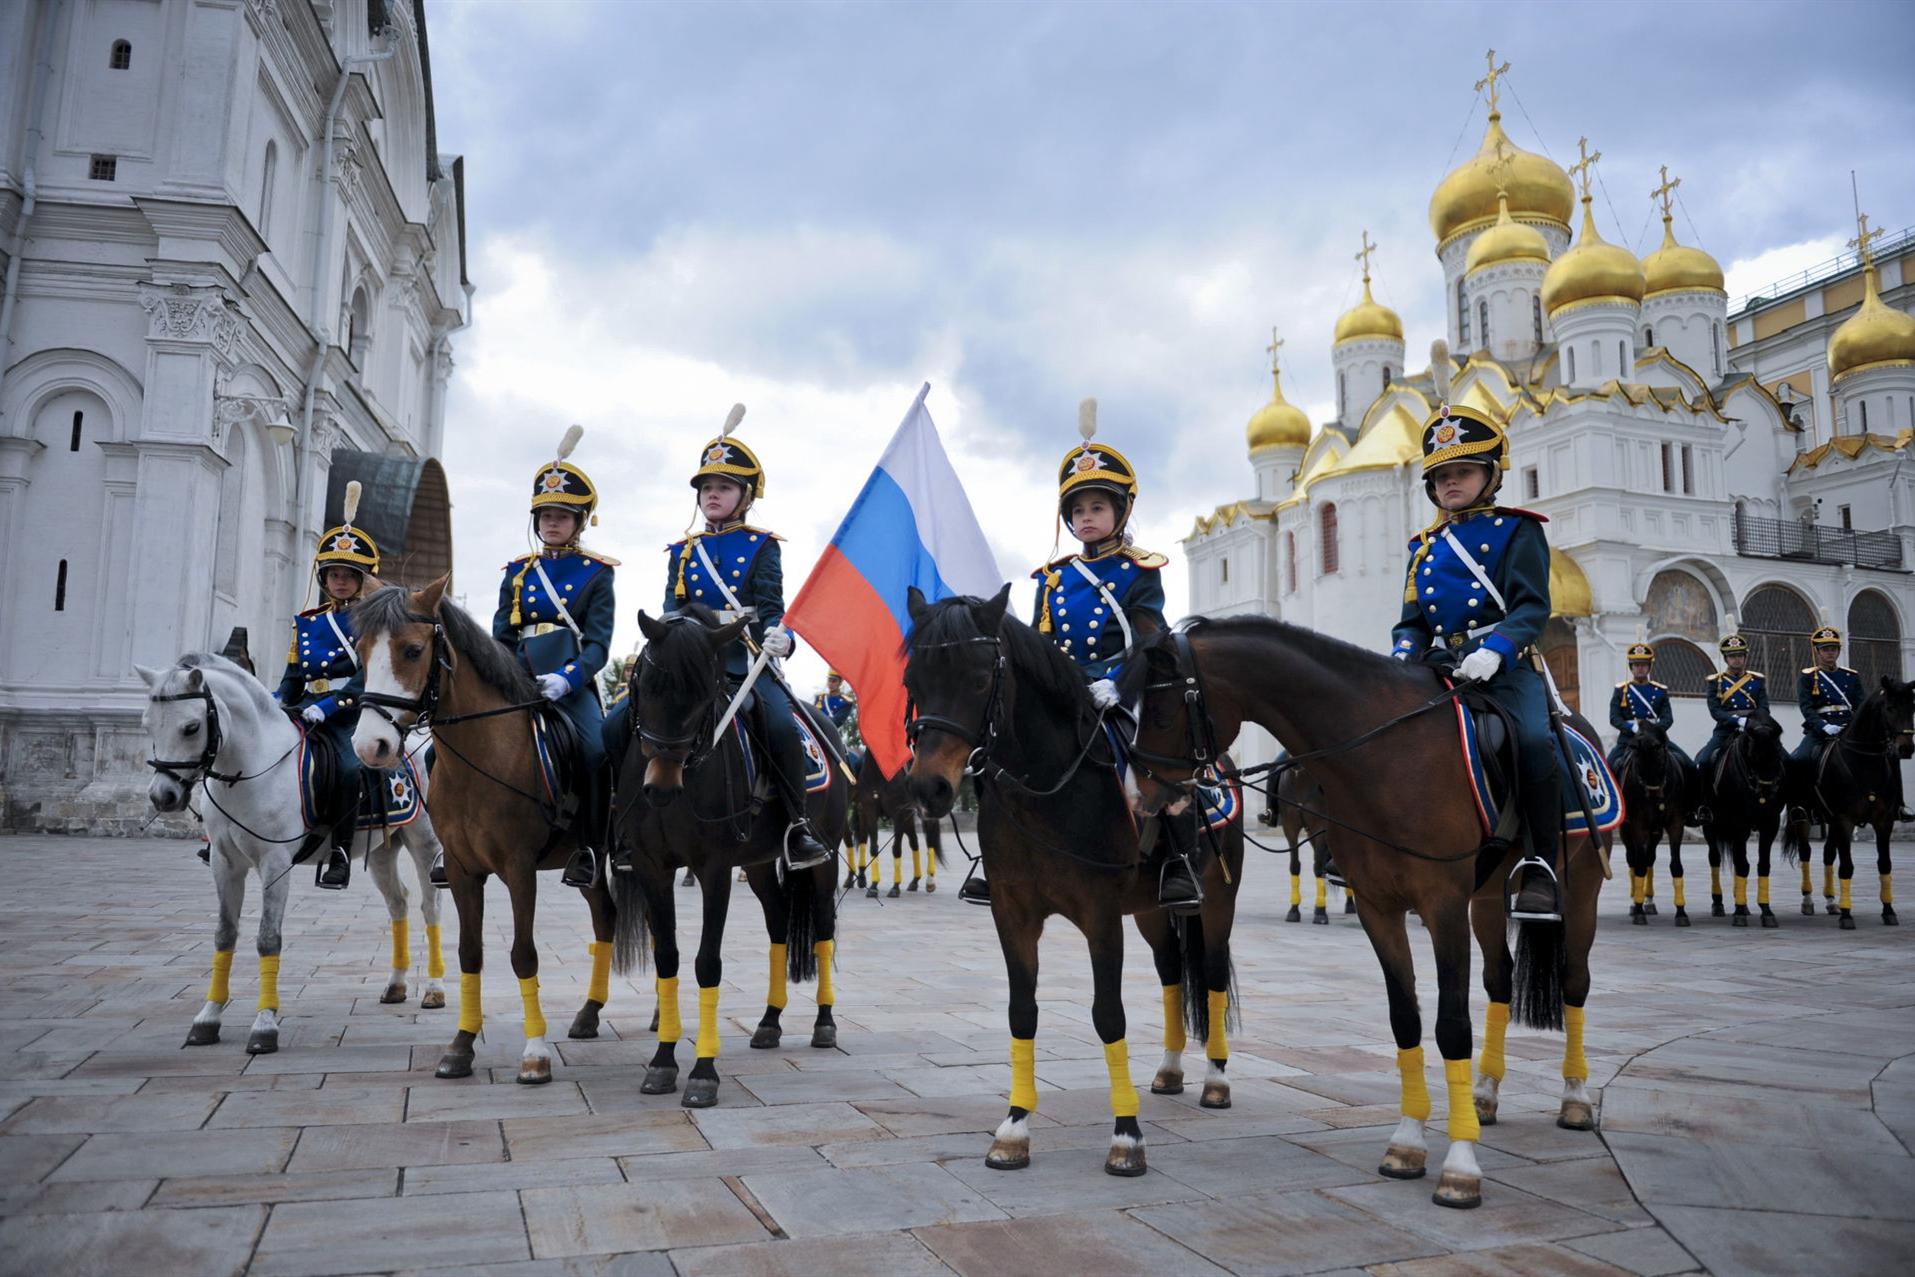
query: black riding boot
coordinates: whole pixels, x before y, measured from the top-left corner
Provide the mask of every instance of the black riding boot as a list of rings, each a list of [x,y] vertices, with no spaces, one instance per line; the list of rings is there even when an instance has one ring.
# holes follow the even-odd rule
[[[989,882],[983,875],[981,858],[974,861],[966,878],[957,892],[959,900],[970,903],[987,906],[991,903],[991,898]]]
[[[1508,908],[1513,919],[1534,921],[1561,921],[1563,902],[1560,880],[1560,827],[1562,817],[1560,783],[1552,776],[1546,784],[1527,784],[1524,791],[1525,831],[1530,851],[1514,868],[1509,885],[1517,889],[1509,895]]]
[[[574,832],[577,845],[562,873],[561,885],[588,890],[598,884],[600,874],[598,848],[605,840],[607,787],[605,778],[599,770],[585,777],[580,787],[578,816],[574,824]]]
[[[1203,891],[1189,860],[1188,848],[1196,833],[1194,811],[1186,811],[1176,816],[1165,815],[1159,816],[1164,842],[1163,862],[1159,871],[1158,904],[1168,912],[1182,915],[1193,914],[1200,910],[1203,902]]]
[[[441,850],[436,853],[429,871],[429,881],[435,888],[444,889],[449,887],[449,881],[444,864],[444,852]]]
[[[772,760],[778,774],[776,788],[783,798],[788,823],[783,840],[783,856],[788,870],[806,869],[831,860],[833,853],[818,840],[811,830],[805,804],[805,757],[794,723],[784,731],[766,731]]]
[[[349,816],[335,827],[327,853],[316,871],[316,886],[329,890],[342,890],[349,884],[351,865],[349,851],[354,834],[356,821],[354,816]]]

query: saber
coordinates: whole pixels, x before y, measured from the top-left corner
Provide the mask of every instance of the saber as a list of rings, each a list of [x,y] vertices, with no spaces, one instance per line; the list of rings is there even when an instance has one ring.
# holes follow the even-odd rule
[[[770,654],[760,647],[737,692],[729,703],[716,728],[713,740],[714,747],[720,742],[754,683],[765,669],[770,661]]]

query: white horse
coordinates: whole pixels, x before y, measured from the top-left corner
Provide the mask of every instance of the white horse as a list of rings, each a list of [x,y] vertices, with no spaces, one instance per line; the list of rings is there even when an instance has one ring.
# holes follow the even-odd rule
[[[295,853],[311,833],[302,821],[296,760],[299,732],[255,677],[220,655],[190,653],[168,670],[134,667],[151,690],[143,721],[151,742],[154,774],[148,797],[161,813],[186,810],[197,786],[204,789],[199,811],[204,821],[219,904],[212,974],[206,1002],[193,1021],[186,1046],[218,1042],[249,868],[260,875],[264,892],[257,939],[260,973],[258,1011],[245,1048],[252,1055],[277,1051],[279,1027],[278,977],[284,915]],[[412,854],[421,893],[427,940],[427,978],[422,1008],[445,1006],[438,894],[429,886],[429,869],[441,848],[424,808],[424,767],[417,767],[422,788],[418,819],[400,829],[361,831],[354,840],[388,906],[393,942],[391,977],[380,1002],[404,1002],[411,961],[408,937],[408,893],[396,869],[400,843]]]

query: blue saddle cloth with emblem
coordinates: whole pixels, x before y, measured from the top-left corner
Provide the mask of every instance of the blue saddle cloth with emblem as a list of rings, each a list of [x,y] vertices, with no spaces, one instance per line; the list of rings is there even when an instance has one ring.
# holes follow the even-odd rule
[[[355,820],[356,830],[400,828],[415,822],[423,809],[414,761],[408,755],[399,768],[383,770],[361,768]],[[302,823],[311,830],[330,826],[343,815],[345,796],[331,794],[334,772],[329,746],[316,744],[316,738],[301,725],[300,742],[296,750]]]
[[[805,789],[807,793],[817,793],[829,788],[831,781],[831,760],[821,745],[805,715],[794,707],[792,717],[798,728],[800,742],[805,752]],[[744,758],[748,788],[756,786],[760,762],[754,746],[743,725],[744,713],[734,716],[729,731],[736,735]]]
[[[1587,833],[1588,824],[1583,811],[1584,799],[1600,833],[1620,826],[1625,814],[1622,793],[1602,751],[1571,724],[1564,723],[1574,772],[1562,778],[1565,835]],[[1491,777],[1484,755],[1483,731],[1478,717],[1458,699],[1452,705],[1480,822],[1487,834],[1496,833],[1507,795]],[[1508,774],[1513,762],[1506,761],[1496,768],[1500,777]],[[1501,747],[1500,739],[1486,745],[1491,751]],[[1500,738],[1502,725],[1498,720],[1495,735]]]

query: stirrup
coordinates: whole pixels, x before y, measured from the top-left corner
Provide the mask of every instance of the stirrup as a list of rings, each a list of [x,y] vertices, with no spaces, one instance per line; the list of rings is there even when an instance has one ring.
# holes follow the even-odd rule
[[[428,874],[429,881],[434,887],[443,889],[449,887],[449,879],[444,866],[444,853],[441,851],[436,854]]]
[[[349,885],[351,871],[350,856],[334,846],[326,858],[317,863],[315,875],[315,885],[321,889],[334,891],[343,890]],[[344,864],[344,872],[336,882],[327,881],[328,871],[334,867],[336,855]]]
[[[1505,889],[1508,917],[1518,921],[1562,922],[1560,883],[1552,866],[1546,861],[1533,855],[1526,855],[1517,862],[1506,879]],[[1523,888],[1511,891],[1509,886],[1528,870],[1538,869],[1545,875],[1555,908],[1547,910],[1519,910],[1518,901]]]
[[[957,894],[961,901],[982,906],[989,906],[991,901],[989,881],[979,873],[978,862],[973,863]]]
[[[1333,859],[1328,859],[1324,865],[1322,875],[1329,884],[1340,889],[1347,889],[1347,881]]]
[[[1169,856],[1160,870],[1157,897],[1159,907],[1174,915],[1185,916],[1200,913],[1204,900],[1202,887],[1186,856]],[[1180,864],[1195,895],[1172,899],[1166,898],[1173,868]]]
[[[561,885],[588,891],[599,883],[601,877],[597,850],[587,847],[580,847],[570,856],[561,876]],[[581,865],[581,857],[585,858]]]
[[[788,825],[783,841],[782,858],[788,870],[807,869],[833,859],[833,853],[811,836],[807,822],[797,821]],[[796,839],[809,837],[817,851],[800,859],[794,852]]]

